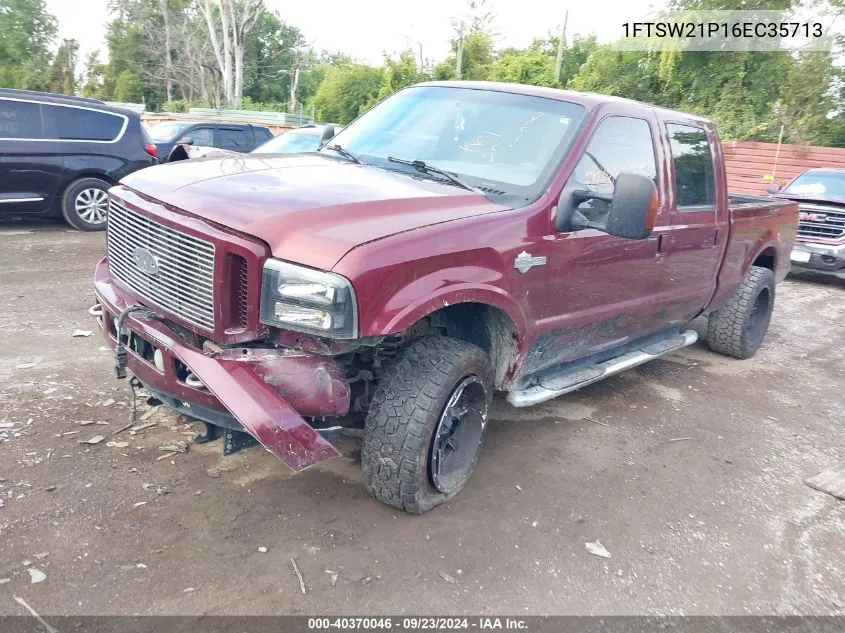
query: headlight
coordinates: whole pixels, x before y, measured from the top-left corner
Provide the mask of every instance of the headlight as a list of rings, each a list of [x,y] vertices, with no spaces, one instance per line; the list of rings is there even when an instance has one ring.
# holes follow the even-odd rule
[[[351,339],[357,336],[357,307],[354,291],[350,282],[340,275],[308,268],[274,259],[268,259],[263,268],[260,320],[264,324],[341,339]]]

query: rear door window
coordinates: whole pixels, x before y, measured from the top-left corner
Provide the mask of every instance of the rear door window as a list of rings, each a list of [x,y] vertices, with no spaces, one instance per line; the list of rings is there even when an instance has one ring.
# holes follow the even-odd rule
[[[43,104],[46,134],[53,138],[69,140],[111,142],[116,141],[122,133],[125,126],[126,119],[122,116],[89,109],[50,104]]]
[[[32,102],[0,99],[0,139],[43,139],[43,129],[41,109],[41,104]]]
[[[698,127],[668,123],[666,127],[669,135],[675,175],[677,205],[680,210],[695,210],[702,207],[713,207],[715,192],[712,155],[710,145],[704,130]]]
[[[216,147],[223,149],[232,150],[240,152],[247,152],[250,148],[250,144],[248,136],[245,130],[236,128],[224,128],[222,127],[218,129],[218,138]]]

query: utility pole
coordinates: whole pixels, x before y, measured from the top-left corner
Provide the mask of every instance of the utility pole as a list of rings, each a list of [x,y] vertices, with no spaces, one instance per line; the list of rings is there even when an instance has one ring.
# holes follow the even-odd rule
[[[456,79],[460,80],[462,76],[462,58],[463,48],[464,26],[463,22],[461,22],[458,31],[459,38],[458,41],[457,53],[456,74]]]
[[[555,74],[558,81],[560,81],[560,76],[562,68],[563,54],[565,43],[566,31],[568,19],[568,8],[565,13],[565,16],[560,36],[556,60]]]

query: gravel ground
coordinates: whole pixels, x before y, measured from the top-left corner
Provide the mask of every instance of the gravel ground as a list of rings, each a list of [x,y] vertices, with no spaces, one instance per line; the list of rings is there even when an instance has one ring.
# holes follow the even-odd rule
[[[92,267],[104,248],[104,235],[73,232],[55,224],[4,224],[0,234],[0,616],[26,613],[12,596],[19,596],[43,615],[168,614],[440,613],[583,614],[845,614],[845,503],[807,487],[802,480],[845,458],[845,328],[845,284],[809,278],[789,279],[780,286],[772,327],[763,349],[753,360],[739,361],[714,355],[701,344],[536,408],[518,411],[497,400],[483,456],[469,487],[449,504],[421,517],[401,514],[368,498],[361,483],[356,442],[343,443],[344,458],[294,477],[270,454],[256,448],[225,458],[219,442],[163,459],[159,448],[203,429],[161,409],[149,415],[154,428],[112,436],[128,417],[127,384],[114,380],[111,359],[99,335],[73,338],[76,329],[97,330],[90,316]],[[590,554],[584,544],[599,540],[611,554],[610,560]],[[303,596],[290,559],[294,557],[308,590]],[[107,438],[97,445],[79,443],[97,434]]]

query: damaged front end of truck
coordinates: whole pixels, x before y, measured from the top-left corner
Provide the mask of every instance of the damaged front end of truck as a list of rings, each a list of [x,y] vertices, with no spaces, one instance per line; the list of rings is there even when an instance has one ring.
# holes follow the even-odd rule
[[[206,441],[224,434],[224,451],[231,452],[246,444],[245,432],[296,472],[340,455],[324,436],[340,427],[325,423],[349,415],[353,402],[349,371],[354,345],[347,344],[356,334],[355,297],[350,283],[341,276],[296,265],[270,257],[265,245],[169,209],[119,186],[111,195],[107,255],[97,265],[94,282],[97,303],[91,309],[114,351],[117,378],[127,377],[127,369],[152,397],[177,411],[207,424]],[[330,340],[320,338],[319,333],[331,333]],[[284,344],[275,338],[293,337]]]

